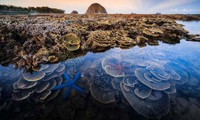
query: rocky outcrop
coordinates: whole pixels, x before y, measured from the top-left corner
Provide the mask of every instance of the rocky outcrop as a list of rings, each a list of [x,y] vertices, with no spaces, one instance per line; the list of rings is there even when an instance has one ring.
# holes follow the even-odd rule
[[[73,14],[77,14],[79,13],[75,10],[74,10],[70,13]]]
[[[86,12],[86,14],[107,14],[107,12],[105,8],[101,5],[97,3],[94,3],[90,5]]]

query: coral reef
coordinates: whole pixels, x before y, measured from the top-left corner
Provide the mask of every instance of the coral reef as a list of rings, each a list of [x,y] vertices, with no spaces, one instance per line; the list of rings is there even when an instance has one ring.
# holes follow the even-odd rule
[[[83,46],[82,49],[90,50],[101,51],[106,49],[107,47],[107,49],[111,47],[114,47],[115,45],[115,41],[110,38],[110,32],[108,31],[102,31],[98,30],[100,31],[95,31],[90,33],[87,40],[86,41]]]
[[[143,46],[147,44],[152,45],[158,45],[158,41],[162,41],[168,43],[179,43],[181,39],[186,39],[192,41],[199,41],[199,35],[194,35],[188,34],[188,31],[184,29],[182,25],[177,23],[174,19],[179,15],[173,17],[162,15],[164,16],[153,16],[149,15],[143,16],[143,15],[132,17],[128,15],[108,15],[104,14],[94,15],[87,14],[83,15],[64,15],[28,16],[4,16],[0,18],[0,63],[3,64],[14,63],[16,67],[25,67],[26,70],[37,69],[39,64],[44,63],[53,63],[72,58],[79,56],[86,53],[87,51],[91,51],[95,52],[104,51],[113,47],[128,48],[136,45]]]

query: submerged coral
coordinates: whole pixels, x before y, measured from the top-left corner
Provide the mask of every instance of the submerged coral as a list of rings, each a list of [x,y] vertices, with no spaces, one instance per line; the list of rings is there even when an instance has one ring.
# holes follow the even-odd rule
[[[143,68],[139,68],[135,70],[135,74],[140,82],[154,90],[163,90],[161,91],[165,90],[170,89],[171,85],[172,87],[174,83],[179,83],[175,81],[180,81],[188,78],[183,78],[183,76],[181,76],[172,69],[167,69],[162,67],[154,66],[149,66],[144,69]]]
[[[115,55],[117,56],[110,56],[106,58],[105,57],[102,61],[102,67],[105,71],[108,74],[114,77],[123,77],[129,72],[131,64],[129,61],[123,60],[123,58],[120,58],[122,57]]]
[[[132,89],[128,90],[128,92],[125,88],[127,87],[123,84],[125,83],[121,83],[120,86],[123,94],[129,103],[134,109],[135,110],[142,115],[148,118],[157,119],[159,119],[164,116],[169,112],[169,108],[170,104],[169,101],[169,97],[166,93],[159,91],[152,91],[146,99],[142,99],[136,95]]]
[[[90,92],[93,97],[93,98],[102,103],[107,104],[112,103],[116,101],[115,95],[115,91],[114,93],[111,83],[111,77],[107,75],[103,69],[102,68],[100,63],[97,63],[97,64],[90,68],[91,81],[89,89],[90,89]]]
[[[65,67],[63,64],[53,64],[51,65],[42,65],[39,71],[35,71],[32,73],[23,73],[21,76],[13,85],[14,90],[13,91],[12,98],[17,101],[19,101],[27,99],[34,100],[40,102],[47,101],[51,100],[57,96],[59,92],[59,90],[55,91],[52,91],[50,90],[56,86],[61,84],[63,80],[61,76],[64,73]]]
[[[176,93],[176,84],[183,84],[187,81],[188,77],[184,70],[180,65],[178,70],[175,66],[179,66],[172,63],[166,63],[163,65],[156,64],[153,62],[149,64],[146,64],[146,66],[141,66],[135,69],[133,75],[129,75],[124,77],[122,81],[120,83],[120,89],[128,102],[133,108],[135,110],[142,115],[148,118],[157,119],[159,119],[165,115],[169,112],[169,106],[170,106],[168,94],[172,94]],[[180,71],[180,68],[182,68],[182,71]]]

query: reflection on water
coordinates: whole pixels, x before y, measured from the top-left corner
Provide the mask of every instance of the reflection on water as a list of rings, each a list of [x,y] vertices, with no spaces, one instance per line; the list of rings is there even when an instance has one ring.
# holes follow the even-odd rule
[[[146,119],[150,118],[157,119],[181,119],[190,120],[188,119],[198,120],[200,113],[200,64],[199,60],[200,52],[200,43],[196,42],[189,42],[182,40],[180,44],[172,45],[160,43],[160,46],[149,46],[141,48],[135,47],[125,50],[117,48],[112,49],[103,53],[89,53],[85,56],[72,59],[56,64],[42,65],[41,66],[40,70],[30,73],[25,73],[21,70],[14,70],[11,65],[7,67],[0,66],[0,116],[8,120],[8,118],[17,120],[26,119],[65,119],[123,119]],[[10,114],[12,116],[6,116],[2,113]],[[85,94],[80,93],[84,91]]]
[[[193,21],[189,22],[185,21],[176,21],[180,24],[186,25],[184,27],[187,31],[188,29],[190,33],[193,34],[200,34],[200,28],[199,30],[200,26],[199,21]]]

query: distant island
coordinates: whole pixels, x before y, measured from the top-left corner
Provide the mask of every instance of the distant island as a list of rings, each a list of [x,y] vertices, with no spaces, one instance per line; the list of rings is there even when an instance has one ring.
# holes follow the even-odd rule
[[[29,14],[44,13],[63,13],[66,11],[59,9],[55,8],[43,7],[20,7],[9,5],[0,5],[0,14]]]

